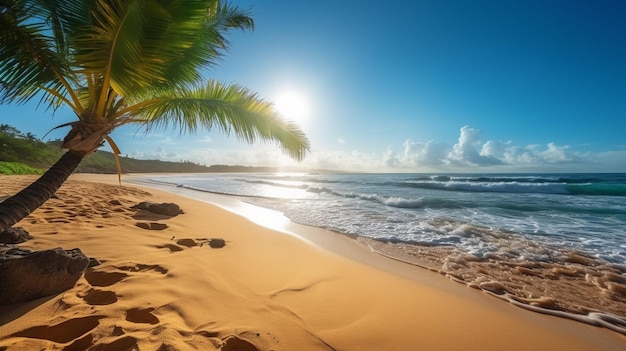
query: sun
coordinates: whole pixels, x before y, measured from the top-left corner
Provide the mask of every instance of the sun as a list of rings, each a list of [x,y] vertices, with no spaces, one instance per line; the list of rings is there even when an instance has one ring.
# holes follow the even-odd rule
[[[275,106],[280,115],[287,119],[294,121],[300,124],[302,124],[306,122],[310,115],[310,105],[306,96],[300,92],[294,91],[285,91],[279,94],[278,94],[275,100]]]

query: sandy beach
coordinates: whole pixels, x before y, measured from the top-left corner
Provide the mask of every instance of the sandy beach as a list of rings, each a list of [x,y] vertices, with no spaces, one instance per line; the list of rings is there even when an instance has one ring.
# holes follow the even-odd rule
[[[626,336],[607,329],[553,316],[528,311],[424,269],[376,255],[354,240],[313,228],[303,228],[302,237],[266,228],[216,205],[141,186],[117,185],[117,176],[79,174],[72,177],[51,200],[18,224],[30,232],[33,239],[20,246],[38,250],[59,247],[69,249],[78,247],[88,256],[98,259],[102,264],[89,269],[73,288],[63,293],[20,304],[0,306],[0,351],[26,350],[261,350],[626,350]],[[185,212],[175,217],[162,216],[131,208],[141,201],[177,203]],[[28,176],[0,176],[0,199],[13,194],[35,178]],[[212,239],[223,239],[227,245],[219,249],[209,245]]]

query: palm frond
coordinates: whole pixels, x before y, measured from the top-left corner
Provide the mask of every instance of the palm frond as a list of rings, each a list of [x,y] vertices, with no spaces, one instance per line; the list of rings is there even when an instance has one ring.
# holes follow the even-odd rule
[[[56,51],[65,57],[69,57],[72,44],[72,40],[77,31],[84,28],[89,24],[94,1],[76,0],[20,0],[21,2],[28,3],[30,7],[29,13],[31,17],[39,18],[46,23],[56,46]]]
[[[195,132],[200,128],[211,129],[216,128],[249,142],[269,140],[275,142],[292,157],[301,160],[310,147],[308,139],[295,123],[281,119],[271,104],[245,88],[235,85],[223,85],[214,81],[199,85],[204,69],[216,63],[229,47],[228,34],[233,30],[253,29],[254,23],[246,11],[219,0],[13,0],[0,2],[0,102],[25,102],[35,96],[42,96],[52,107],[67,103],[77,114],[78,121],[73,124],[64,146],[87,152],[98,146],[116,126],[132,122],[142,123],[147,130],[162,127],[172,127],[184,132]]]
[[[117,145],[110,136],[106,136],[105,139],[109,144],[113,152],[114,157],[117,171],[118,179],[119,184],[121,185],[121,178],[122,170],[121,166],[120,155],[121,153],[119,148]]]
[[[247,12],[236,7],[214,1],[214,5],[204,10],[204,15],[201,22],[193,36],[189,37],[190,41],[186,47],[179,51],[179,55],[170,60],[165,68],[166,82],[192,82],[199,78],[198,68],[205,68],[216,64],[231,45],[226,35],[232,30],[239,29],[239,30],[254,29],[254,22]],[[173,30],[171,39],[176,39],[177,32]]]
[[[76,60],[89,75],[95,73],[104,77],[103,83],[106,90],[108,84],[120,95],[131,97],[155,87],[173,87],[198,81],[202,78],[201,70],[216,63],[230,46],[226,36],[230,30],[253,28],[253,22],[246,12],[232,6],[222,4],[220,1],[174,0],[169,1],[139,0],[132,3],[122,0],[107,0],[108,7],[100,4],[95,8],[94,31],[79,38],[76,46],[82,48],[76,55]],[[99,97],[104,99],[104,91]]]
[[[125,111],[128,118],[124,123],[142,123],[147,131],[162,128],[172,127],[181,131],[193,133],[202,128],[208,130],[217,128],[229,135],[233,134],[238,138],[250,143],[266,140],[275,142],[291,157],[301,161],[310,147],[308,139],[296,123],[282,119],[275,110],[272,104],[263,100],[246,88],[236,85],[224,85],[215,81],[210,81],[205,85],[182,89],[170,96],[159,97],[134,107],[130,107]]]
[[[145,0],[132,1],[116,0],[95,0],[96,4],[92,13],[93,21],[90,27],[85,28],[84,32],[77,34],[74,44],[76,49],[75,56],[76,64],[81,66],[85,75],[95,77],[98,86],[90,105],[94,107],[95,113],[101,116],[108,105],[109,90],[112,86],[118,93],[124,94],[123,86],[115,83],[119,80],[137,79],[140,84],[152,77],[144,77],[151,72],[134,70],[133,66],[138,62],[133,59],[140,56],[139,43],[141,38],[136,35],[141,32],[143,20],[142,10]]]
[[[73,79],[74,77],[65,59],[56,52],[54,39],[47,35],[48,28],[44,19],[30,15],[33,5],[28,1],[16,1],[0,13],[0,102],[10,102],[23,103],[33,98],[41,87],[59,92],[64,96],[67,92],[67,80]],[[55,101],[54,96],[43,95],[45,99],[52,97],[51,104]]]

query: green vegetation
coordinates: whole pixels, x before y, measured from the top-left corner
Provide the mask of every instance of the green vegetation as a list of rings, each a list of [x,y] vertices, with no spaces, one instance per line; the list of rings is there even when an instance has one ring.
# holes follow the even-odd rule
[[[3,165],[0,169],[1,174],[42,174],[41,169],[46,169],[56,162],[63,152],[60,148],[61,140],[56,140],[45,143],[39,140],[31,133],[24,133],[9,125],[4,124],[0,126],[0,160]],[[119,157],[123,172],[143,173],[150,172],[164,172],[177,173],[181,172],[192,173],[206,172],[211,171],[212,167],[206,167],[190,162],[170,162],[155,160],[140,160],[124,157]],[[102,173],[116,173],[115,157],[111,152],[97,151],[85,157],[75,171],[79,172]]]
[[[27,165],[21,163],[15,162],[8,162],[0,161],[0,174],[14,175],[17,174],[43,174],[44,170],[31,167]]]
[[[61,150],[49,146],[39,140],[31,133],[24,133],[9,125],[3,123],[0,127],[0,161],[11,162],[19,162],[37,168],[47,168],[57,160],[61,154]]]
[[[44,172],[40,169],[47,169],[56,162],[63,152],[60,148],[62,141],[56,140],[45,142],[40,141],[31,133],[24,133],[9,125],[0,124],[0,162],[4,167],[0,166],[0,174],[40,174]],[[180,173],[231,172],[268,172],[285,171],[269,167],[256,167],[221,165],[213,165],[208,167],[187,161],[179,162],[174,162],[155,160],[142,160],[125,157],[119,157],[123,173]],[[76,172],[91,173],[116,173],[115,156],[110,152],[98,150],[84,158],[77,168]],[[302,171],[300,168],[293,171]],[[21,167],[15,166],[21,163]]]

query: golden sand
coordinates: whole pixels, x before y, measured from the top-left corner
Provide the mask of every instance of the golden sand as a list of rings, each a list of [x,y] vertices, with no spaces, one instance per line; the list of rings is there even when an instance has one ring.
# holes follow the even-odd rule
[[[34,238],[21,246],[34,249],[79,248],[89,256],[99,259],[103,264],[89,269],[74,288],[63,293],[26,303],[0,307],[0,350],[159,350],[487,350],[626,350],[626,336],[608,330],[561,318],[527,311],[423,269],[384,258],[338,238],[328,238],[325,245],[345,245],[347,254],[335,246],[326,249],[295,236],[268,229],[214,205],[147,188],[115,186],[116,176],[75,175],[58,191],[57,196],[18,224],[28,230]],[[171,218],[135,210],[130,207],[142,201],[178,203],[185,213]],[[14,193],[35,178],[22,176],[0,176],[0,198]],[[212,238],[223,238],[227,245],[222,248],[213,248],[208,244]],[[136,223],[156,223],[165,229],[151,230],[140,227]],[[332,233],[318,231],[316,235],[327,236]]]

